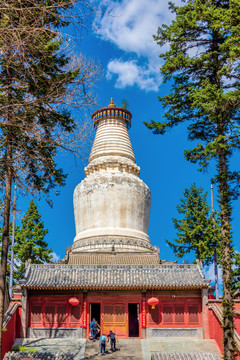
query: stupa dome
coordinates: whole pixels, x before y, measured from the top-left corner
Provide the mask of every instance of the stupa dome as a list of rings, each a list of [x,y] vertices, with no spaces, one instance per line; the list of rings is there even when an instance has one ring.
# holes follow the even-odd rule
[[[72,252],[93,251],[110,251],[113,247],[115,252],[138,251],[148,251],[153,249],[148,236],[148,232],[151,196],[149,188],[139,177],[140,169],[136,164],[135,158],[128,133],[131,123],[132,114],[127,110],[116,106],[111,99],[110,105],[95,112],[92,116],[96,133],[94,142],[91,151],[88,165],[85,169],[85,178],[76,188],[74,192],[74,210],[76,230],[76,235],[72,248]]]

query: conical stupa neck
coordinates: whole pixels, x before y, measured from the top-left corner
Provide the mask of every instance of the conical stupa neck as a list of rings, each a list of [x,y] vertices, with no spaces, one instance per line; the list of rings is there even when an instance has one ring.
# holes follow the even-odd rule
[[[131,113],[127,110],[122,108],[116,107],[112,99],[108,107],[100,109],[93,114],[92,118],[96,129],[96,133],[89,159],[89,165],[84,169],[87,176],[94,170],[94,173],[103,169],[112,171],[114,169],[116,170],[130,172],[138,176],[140,170],[136,163],[134,154],[128,132],[128,129],[131,124]]]
[[[89,160],[89,163],[96,158],[112,156],[118,156],[125,157],[131,160],[135,163],[135,158],[134,154],[130,140],[126,123],[125,119],[111,117],[102,118],[98,123],[97,129]]]

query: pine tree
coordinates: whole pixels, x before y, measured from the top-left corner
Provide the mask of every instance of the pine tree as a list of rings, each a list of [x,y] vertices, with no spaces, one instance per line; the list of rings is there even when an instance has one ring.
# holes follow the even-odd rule
[[[43,0],[39,1],[25,0],[0,0],[0,182],[4,192],[3,226],[0,277],[0,327],[2,325],[9,238],[9,220],[13,181],[21,188],[32,193],[46,194],[51,189],[58,185],[63,185],[66,177],[62,169],[58,168],[56,161],[57,150],[69,148],[74,152],[70,145],[74,132],[78,132],[77,138],[81,140],[81,132],[71,115],[69,106],[80,109],[92,102],[91,94],[88,90],[92,83],[98,76],[98,67],[81,56],[69,56],[65,38],[59,31],[69,24],[69,19],[75,19],[75,23],[84,24],[84,19],[88,5],[86,1],[78,1],[79,16],[74,18],[74,5],[78,0]],[[2,333],[0,330],[0,358],[1,356]]]
[[[24,274],[25,270],[25,262],[30,259],[32,264],[48,263],[51,259],[52,249],[48,248],[48,245],[44,238],[48,231],[47,229],[44,229],[44,225],[36,205],[32,199],[26,213],[21,220],[21,224],[16,233],[15,238],[14,253],[16,257],[16,264],[17,270],[14,277],[18,279],[22,278]]]
[[[173,222],[178,236],[175,240],[175,243],[168,241],[167,242],[178,257],[182,258],[185,254],[193,252],[195,255],[196,259],[206,264],[208,264],[213,261],[214,252],[214,248],[219,248],[220,234],[220,227],[213,223],[212,215],[209,212],[210,208],[207,203],[207,193],[203,193],[203,188],[199,187],[194,183],[189,189],[185,189],[184,194],[184,198],[180,200],[180,205],[177,205],[177,212],[181,215],[181,219],[177,219],[173,218]]]
[[[169,129],[188,120],[188,139],[196,141],[193,149],[185,151],[186,159],[192,162],[200,164],[200,170],[204,169],[212,159],[216,167],[216,174],[214,181],[218,184],[222,239],[221,243],[223,278],[223,303],[224,360],[234,360],[235,344],[233,337],[234,329],[234,320],[232,282],[232,239],[231,226],[232,202],[239,194],[239,170],[231,170],[230,162],[233,151],[240,148],[240,134],[239,130],[240,120],[240,69],[239,65],[240,49],[240,33],[239,29],[240,17],[240,2],[236,0],[185,0],[182,6],[176,6],[170,2],[170,10],[175,14],[175,18],[169,26],[165,25],[159,28],[155,39],[160,46],[166,45],[170,48],[164,54],[160,55],[164,62],[161,70],[165,82],[170,81],[172,86],[170,92],[165,96],[158,98],[166,109],[165,115],[166,121],[160,122],[152,122],[146,125],[156,134],[163,134]]]
[[[44,241],[45,236],[48,232],[48,230],[44,228],[44,224],[42,220],[36,205],[33,200],[31,200],[26,214],[21,218],[21,226],[15,225],[15,242],[13,250],[14,258],[14,267],[13,278],[15,282],[23,277],[25,270],[25,262],[30,259],[33,264],[47,263],[51,260],[52,256],[52,249],[48,247],[47,241]],[[8,282],[9,278],[10,270],[11,255],[9,250],[8,257],[7,272],[6,276]],[[10,228],[9,232],[10,238],[12,235],[12,222],[10,222]],[[2,228],[0,228],[0,239],[2,234]],[[8,249],[11,250],[11,244]]]

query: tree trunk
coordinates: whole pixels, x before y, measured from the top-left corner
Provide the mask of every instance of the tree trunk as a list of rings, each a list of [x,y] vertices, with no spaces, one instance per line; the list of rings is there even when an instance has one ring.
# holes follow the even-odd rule
[[[9,222],[10,216],[11,198],[12,172],[12,135],[10,131],[8,131],[7,138],[6,161],[6,182],[5,189],[4,208],[3,221],[2,244],[1,258],[0,273],[0,325],[2,330],[4,310],[4,306],[6,283],[7,260],[9,240]],[[2,331],[0,331],[0,360],[2,353]]]
[[[0,330],[0,360],[2,356],[2,330],[3,322],[4,308],[6,285],[7,259],[8,254],[9,238],[9,226],[11,203],[11,191],[13,175],[13,169],[12,165],[13,159],[13,127],[12,129],[13,114],[11,106],[12,102],[12,71],[11,67],[10,56],[8,56],[6,70],[8,77],[8,90],[7,88],[8,96],[8,108],[6,113],[6,117],[8,125],[6,132],[6,154],[5,161],[6,173],[5,190],[4,207],[3,220],[2,243],[1,259],[0,270]]]
[[[236,348],[234,338],[234,305],[232,295],[232,260],[231,256],[232,252],[231,235],[230,221],[231,215],[231,196],[228,181],[228,175],[229,173],[227,155],[228,155],[226,150],[221,148],[219,152],[218,166],[219,174],[220,203],[221,210],[221,214],[222,252],[223,287],[223,300],[222,304],[223,308],[223,332],[224,354],[224,360],[234,360],[235,356],[234,356]]]

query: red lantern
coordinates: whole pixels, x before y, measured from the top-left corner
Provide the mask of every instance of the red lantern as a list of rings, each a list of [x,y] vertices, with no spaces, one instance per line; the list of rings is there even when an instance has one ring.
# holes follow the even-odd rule
[[[70,305],[75,306],[77,306],[79,304],[79,300],[75,297],[73,297],[69,299],[69,301]]]
[[[159,300],[157,298],[153,297],[148,300],[148,304],[150,305],[152,309],[155,309],[155,306],[159,304]]]

